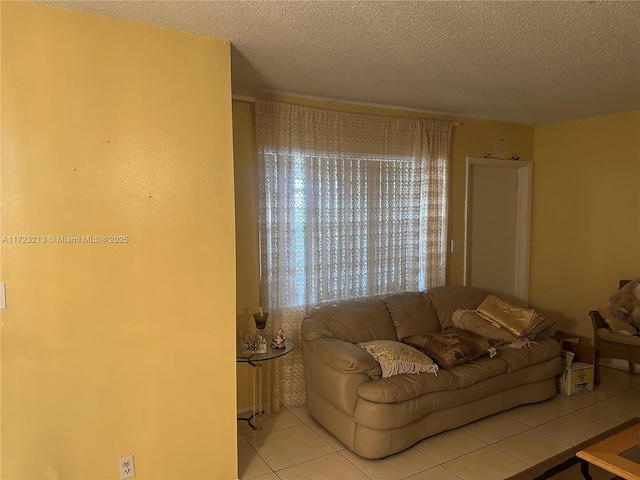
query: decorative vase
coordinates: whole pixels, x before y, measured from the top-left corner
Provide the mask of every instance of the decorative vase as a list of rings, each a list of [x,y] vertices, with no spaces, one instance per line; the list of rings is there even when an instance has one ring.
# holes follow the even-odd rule
[[[269,314],[267,312],[263,312],[261,313],[254,313],[253,316],[255,321],[256,327],[258,330],[262,330],[266,327],[267,318]]]

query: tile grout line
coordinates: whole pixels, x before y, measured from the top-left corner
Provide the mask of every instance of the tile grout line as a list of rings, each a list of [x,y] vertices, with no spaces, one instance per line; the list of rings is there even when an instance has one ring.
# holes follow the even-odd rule
[[[524,423],[505,415],[512,420],[516,422],[526,426],[527,428],[521,431],[514,434],[509,435],[499,440],[492,442],[488,442],[484,440],[476,435],[465,430],[462,431],[485,443],[490,446],[496,443],[513,437],[519,434],[529,430],[536,427],[532,427]],[[502,415],[506,412],[499,412],[492,415]],[[485,418],[490,418],[489,416]]]
[[[269,468],[271,471],[273,473],[280,478],[277,474],[277,470],[274,470],[273,468],[266,459],[262,456],[258,450],[249,439],[245,438],[245,440],[253,449],[256,453],[264,462]],[[273,431],[270,432],[266,434],[264,439],[262,439],[266,441],[266,437],[267,437],[272,433],[280,432],[284,431],[301,426],[303,425],[314,433],[306,424],[302,423],[298,425],[294,425]],[[293,464],[278,470],[282,470],[291,466],[299,465],[304,463],[307,461],[314,460],[312,459],[308,460],[306,460],[297,464]],[[322,455],[321,456],[315,458],[320,458]],[[252,478],[256,478],[258,477],[254,477]],[[248,479],[246,480],[250,480],[252,479]]]
[[[337,452],[346,460],[352,465],[359,471],[368,479],[371,480],[375,480],[365,472],[342,453],[342,451]]]
[[[454,472],[445,466],[446,465],[441,464],[440,466],[453,475],[458,478],[462,480],[464,480]]]
[[[281,468],[277,470],[272,470],[276,475],[284,470],[304,464],[325,457],[332,455],[335,453],[340,453],[336,451],[328,453],[320,455],[316,457],[296,463],[291,464]],[[278,476],[280,479],[279,475]]]

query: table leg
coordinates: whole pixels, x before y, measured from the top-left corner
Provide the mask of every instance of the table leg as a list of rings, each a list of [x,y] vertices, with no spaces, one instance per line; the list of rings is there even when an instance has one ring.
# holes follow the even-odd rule
[[[257,393],[257,389],[256,368],[259,368],[259,364],[257,364],[250,362],[252,369],[253,385],[252,392],[253,396],[252,407],[252,412],[253,424],[250,423],[250,425],[254,431],[254,435],[257,428],[255,423],[256,417],[256,411],[257,401],[256,397]]]
[[[257,374],[258,380],[258,417],[257,428],[262,431],[262,422],[263,418],[262,417],[264,413],[263,406],[263,388],[262,369],[262,365],[260,362],[257,367],[258,371],[258,376]]]
[[[589,464],[586,460],[581,460],[580,464],[580,469],[583,476],[585,480],[592,480],[592,478],[589,473]]]
[[[250,417],[239,417],[238,420],[246,421],[250,427],[254,432],[254,439],[255,437],[255,430],[262,430],[262,415],[264,414],[263,405],[262,380],[262,364],[258,362],[248,362],[252,369],[252,394],[253,398],[252,405],[252,413]]]

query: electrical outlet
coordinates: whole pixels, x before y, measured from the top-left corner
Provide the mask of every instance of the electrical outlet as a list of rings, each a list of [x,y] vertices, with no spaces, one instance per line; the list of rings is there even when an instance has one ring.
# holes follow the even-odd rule
[[[459,240],[451,240],[451,251],[453,252],[457,252],[461,250],[461,241]]]
[[[136,476],[135,475],[135,467],[134,458],[133,454],[119,459],[119,470],[120,480],[122,480]]]

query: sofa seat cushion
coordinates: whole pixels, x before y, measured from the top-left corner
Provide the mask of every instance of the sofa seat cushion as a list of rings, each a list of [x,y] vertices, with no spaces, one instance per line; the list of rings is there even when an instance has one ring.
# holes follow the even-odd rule
[[[454,407],[462,405],[497,394],[504,395],[509,395],[509,391],[523,385],[536,383],[545,380],[553,379],[560,372],[560,356],[541,363],[529,366],[513,373],[499,374],[474,383],[468,386],[444,391],[433,392],[400,402],[388,403],[374,402],[359,398],[354,413],[354,420],[360,425],[379,430],[401,428],[436,412],[449,410]],[[438,375],[449,372],[438,371]]]
[[[541,363],[554,357],[558,357],[560,353],[561,349],[560,343],[554,340],[548,339],[531,342],[530,346],[517,349],[507,349],[500,351],[496,357],[504,361],[508,366],[508,372],[514,372],[531,365]]]
[[[496,357],[492,358],[487,355],[468,363],[462,364],[448,371],[453,374],[459,379],[461,388],[467,387],[488,378],[508,372],[508,365],[502,360]]]
[[[533,365],[526,366],[515,372],[507,373],[505,376],[507,380],[506,388],[513,388],[530,383],[534,383],[542,379],[554,378],[562,372],[562,364],[560,355]]]
[[[445,410],[483,398],[506,389],[507,378],[510,374],[504,374],[491,377],[464,388],[457,388],[424,394],[404,401],[387,403],[374,402],[359,398],[354,413],[354,418],[357,423],[372,429],[381,429],[400,428],[416,421],[432,413]]]
[[[363,399],[378,403],[395,403],[410,400],[420,396],[443,391],[452,391],[469,386],[491,377],[507,372],[507,364],[503,361],[496,358],[491,359],[487,356],[467,364],[460,365],[449,371],[440,370],[435,374],[405,374],[383,379],[370,380],[360,385],[358,389],[358,396]]]
[[[437,374],[406,374],[385,378],[371,380],[361,384],[358,389],[358,396],[369,401],[379,403],[395,403],[413,399],[426,393],[453,390],[460,388],[460,379],[448,371],[439,370]]]

